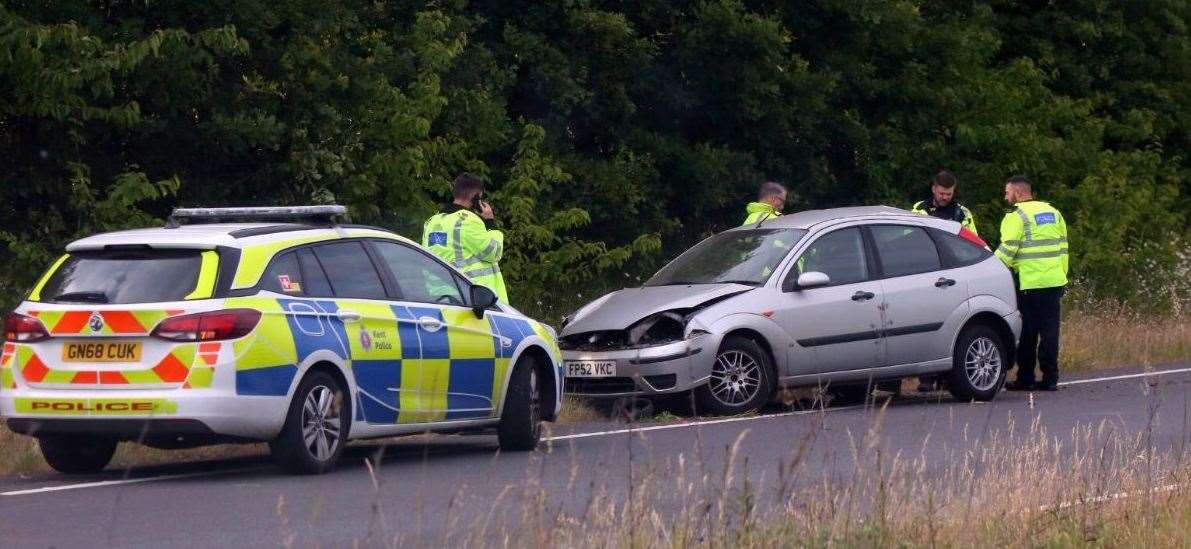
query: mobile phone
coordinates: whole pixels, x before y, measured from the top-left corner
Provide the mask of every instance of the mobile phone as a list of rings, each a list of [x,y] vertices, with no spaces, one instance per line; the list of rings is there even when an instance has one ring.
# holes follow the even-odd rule
[[[472,210],[478,213],[482,213],[485,205],[484,201],[483,201],[478,194],[472,201]]]

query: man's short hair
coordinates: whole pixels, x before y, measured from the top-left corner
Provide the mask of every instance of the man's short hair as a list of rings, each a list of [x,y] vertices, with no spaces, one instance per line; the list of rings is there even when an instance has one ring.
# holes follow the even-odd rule
[[[474,174],[468,173],[463,173],[456,177],[452,184],[452,193],[454,198],[459,199],[468,199],[474,196],[476,193],[484,190],[485,185],[484,181]]]
[[[772,181],[767,181],[762,184],[758,192],[758,201],[773,196],[780,196],[787,193],[786,187],[780,183]]]
[[[949,189],[955,187],[957,183],[957,178],[950,172],[946,170],[942,170],[935,175],[932,179],[932,184],[941,186],[941,187]]]
[[[1020,188],[1032,192],[1032,183],[1025,175],[1019,174],[1010,177],[1006,182]]]

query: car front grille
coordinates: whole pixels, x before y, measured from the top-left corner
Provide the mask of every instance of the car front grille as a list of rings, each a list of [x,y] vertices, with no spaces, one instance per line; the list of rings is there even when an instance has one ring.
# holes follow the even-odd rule
[[[619,350],[628,348],[628,333],[623,330],[613,330],[611,331],[599,331],[576,334],[561,338],[559,342],[560,348],[567,351],[576,351],[595,352]]]

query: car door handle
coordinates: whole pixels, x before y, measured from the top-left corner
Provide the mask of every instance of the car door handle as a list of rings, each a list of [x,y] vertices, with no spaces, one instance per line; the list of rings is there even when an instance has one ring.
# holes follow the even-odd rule
[[[854,301],[864,301],[872,299],[875,297],[875,293],[864,291],[857,291],[852,295],[851,299]]]
[[[339,309],[336,314],[339,320],[345,323],[355,323],[362,320],[362,314],[355,311],[344,309]]]
[[[430,332],[436,332],[444,326],[443,321],[433,317],[427,316],[423,316],[418,319],[419,326],[424,330]]]
[[[935,282],[935,286],[940,288],[944,288],[956,285],[956,280],[947,278],[943,277],[945,278],[940,278]]]

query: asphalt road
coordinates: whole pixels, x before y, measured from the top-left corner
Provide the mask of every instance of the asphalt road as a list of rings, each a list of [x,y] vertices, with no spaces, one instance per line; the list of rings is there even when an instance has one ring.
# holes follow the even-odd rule
[[[1069,378],[1058,393],[1003,393],[991,404],[959,404],[945,394],[896,398],[887,408],[852,406],[665,424],[604,423],[556,427],[542,449],[533,453],[497,454],[494,436],[420,436],[352,447],[336,472],[318,477],[291,477],[274,470],[265,458],[245,458],[120,471],[89,477],[43,476],[0,479],[0,545],[7,547],[142,546],[311,546],[390,545],[396,542],[443,546],[483,524],[513,524],[526,507],[581,516],[594,496],[622,499],[646,482],[665,482],[686,475],[720,478],[735,446],[734,478],[761,487],[761,505],[773,505],[764,490],[778,486],[779,469],[799,455],[801,479],[845,482],[869,461],[862,454],[908,455],[923,461],[922,476],[941,475],[961,456],[995,436],[1000,440],[1028,440],[1032,423],[1059,442],[1072,447],[1075,428],[1093,426],[1097,435],[1145,433],[1159,453],[1183,452],[1189,435],[1188,415],[1191,404],[1191,364],[1167,366],[1148,373],[1135,369],[1104,371]],[[380,452],[385,456],[373,468],[365,463]],[[541,493],[545,499],[527,503],[523,497]]]

